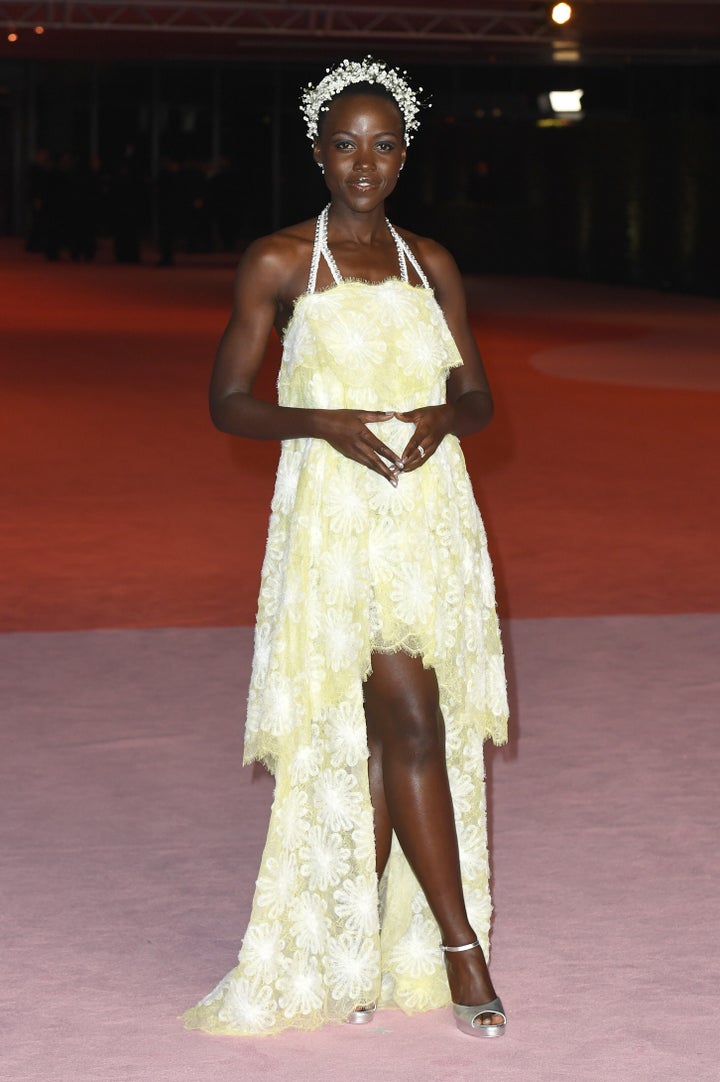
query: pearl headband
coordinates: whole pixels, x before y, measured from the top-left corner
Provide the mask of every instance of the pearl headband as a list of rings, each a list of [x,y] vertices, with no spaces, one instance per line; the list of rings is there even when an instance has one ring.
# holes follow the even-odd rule
[[[308,136],[313,143],[318,139],[320,114],[329,110],[329,102],[347,87],[359,83],[380,84],[388,91],[395,101],[404,119],[406,143],[410,142],[412,135],[419,127],[418,113],[423,103],[419,97],[422,87],[416,92],[405,79],[407,72],[389,68],[384,62],[375,60],[369,55],[360,62],[343,59],[334,69],[326,68],[326,74],[315,87],[309,83],[301,93],[301,111],[306,123]]]

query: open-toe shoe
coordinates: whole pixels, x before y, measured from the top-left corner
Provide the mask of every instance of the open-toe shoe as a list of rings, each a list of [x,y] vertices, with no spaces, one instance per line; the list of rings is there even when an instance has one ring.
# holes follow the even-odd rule
[[[456,1025],[462,1032],[475,1037],[498,1037],[504,1034],[507,1022],[507,1018],[499,996],[486,1003],[475,1005],[468,1005],[452,1004]],[[441,948],[444,953],[455,953],[481,947],[480,942],[476,940],[471,943],[456,947],[449,947],[441,944]],[[498,1015],[504,1020],[500,1023],[482,1023],[483,1016]]]

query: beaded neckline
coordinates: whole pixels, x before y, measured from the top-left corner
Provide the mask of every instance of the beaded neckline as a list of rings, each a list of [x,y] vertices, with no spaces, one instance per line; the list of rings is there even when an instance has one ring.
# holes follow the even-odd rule
[[[328,204],[322,211],[317,220],[311,265],[309,274],[307,292],[311,294],[315,293],[317,276],[320,258],[324,257],[336,285],[355,282],[371,285],[379,285],[389,281],[397,281],[396,276],[391,276],[378,283],[370,282],[361,278],[343,278],[338,268],[328,244],[327,227],[330,205]],[[429,288],[428,280],[410,248],[386,217],[385,220],[396,248],[400,273],[400,281],[409,284],[407,263],[408,259],[416,271],[424,288]]]

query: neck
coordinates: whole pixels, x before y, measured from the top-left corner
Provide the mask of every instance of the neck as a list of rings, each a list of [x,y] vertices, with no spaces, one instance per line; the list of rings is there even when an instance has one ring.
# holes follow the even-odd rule
[[[355,212],[344,205],[331,202],[328,218],[328,226],[339,239],[352,241],[359,244],[371,244],[377,241],[378,237],[387,234],[387,230],[384,203],[366,212]]]

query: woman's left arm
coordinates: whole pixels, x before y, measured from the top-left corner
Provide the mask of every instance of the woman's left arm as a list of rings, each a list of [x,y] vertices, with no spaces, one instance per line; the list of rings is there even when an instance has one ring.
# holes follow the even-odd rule
[[[424,463],[432,455],[446,435],[451,434],[460,437],[479,431],[489,423],[493,413],[493,401],[481,358],[468,319],[465,291],[460,273],[454,260],[447,250],[434,242],[418,239],[418,254],[430,280],[450,331],[463,361],[463,365],[451,370],[447,385],[447,402],[441,405],[425,407],[396,415],[401,419],[415,424],[416,428],[403,453],[404,471],[411,471]]]

